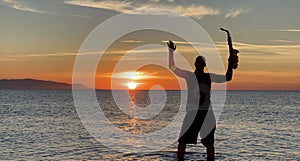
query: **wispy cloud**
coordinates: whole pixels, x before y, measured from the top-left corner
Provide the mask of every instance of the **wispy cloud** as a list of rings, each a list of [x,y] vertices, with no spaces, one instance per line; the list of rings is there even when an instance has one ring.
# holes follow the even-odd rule
[[[300,32],[300,29],[281,29],[277,30],[272,30],[272,31],[285,32]]]
[[[247,9],[233,9],[229,10],[225,15],[225,18],[234,18],[240,15],[241,14],[247,13],[250,11]]]
[[[272,71],[283,70],[289,70],[294,71],[299,69],[299,63],[300,55],[298,54],[300,49],[300,45],[284,44],[278,44],[274,45],[270,44],[260,44],[262,45],[254,44],[242,43],[234,42],[234,47],[240,51],[239,55],[240,57],[241,67],[245,69],[259,70],[263,69]],[[228,46],[226,42],[221,43],[217,43],[217,47],[225,61],[228,56]]]
[[[264,32],[268,31],[266,32],[290,32],[295,33],[296,32],[300,32],[300,29],[257,29],[256,31]]]
[[[73,17],[86,18],[91,18],[91,16],[84,15],[76,14],[66,14],[64,15]]]
[[[64,3],[72,5],[82,6],[96,8],[111,10],[117,12],[129,14],[133,14],[144,15],[148,14],[157,15],[170,15],[172,10],[173,11],[179,13],[179,14],[193,17],[199,19],[205,16],[210,15],[217,15],[221,13],[218,9],[214,9],[203,5],[199,5],[193,4],[186,6],[181,6],[176,4],[171,0],[168,1],[168,5],[164,4],[160,4],[158,0],[153,3],[147,3],[141,4],[143,3],[138,3],[138,1],[110,1],[106,0],[102,1],[88,0],[68,0],[64,2]]]
[[[181,6],[178,6],[174,8],[174,11],[184,15],[193,17],[197,18],[201,18],[208,15],[217,15],[221,12],[219,10],[213,9],[209,7],[203,6],[199,5],[201,6],[192,5],[190,6],[185,7]],[[172,8],[168,8],[166,9],[170,9]]]
[[[96,8],[98,8],[110,10],[117,11],[117,12],[124,11],[131,9],[132,9],[132,2],[118,1],[103,1],[85,0],[68,0],[63,2],[66,4],[70,4],[73,5],[89,7]]]
[[[1,3],[3,5],[5,5],[17,10],[36,13],[41,13],[45,14],[45,13],[49,14],[49,12],[44,11],[35,9],[30,7],[26,5],[21,1],[13,0],[2,0]]]
[[[293,41],[285,40],[268,40],[271,42],[285,43],[293,43]]]
[[[125,71],[127,72],[114,73],[113,77],[115,78],[124,79],[136,80],[147,79],[152,78],[156,78],[159,76],[156,76],[152,73],[143,72],[137,71]]]
[[[194,42],[180,41],[172,41],[176,44],[189,45],[200,45],[204,46],[204,45],[208,46],[212,46],[212,44],[198,42]],[[165,43],[165,44],[169,42],[170,41],[164,40],[161,42]]]
[[[144,41],[136,40],[125,40],[120,42],[127,43],[142,43]]]
[[[48,53],[44,54],[23,54],[15,55],[17,54],[11,55],[3,55],[10,58],[22,58],[37,57],[46,57],[61,56],[74,56],[78,53]]]
[[[255,48],[258,47],[264,47],[271,48],[269,47],[276,48],[283,48],[281,47],[287,48],[296,47],[300,47],[300,45],[273,45],[259,44],[255,44],[240,42],[234,42],[234,45],[241,47],[251,47]],[[223,45],[228,46],[227,43],[228,42],[217,42],[217,45]]]

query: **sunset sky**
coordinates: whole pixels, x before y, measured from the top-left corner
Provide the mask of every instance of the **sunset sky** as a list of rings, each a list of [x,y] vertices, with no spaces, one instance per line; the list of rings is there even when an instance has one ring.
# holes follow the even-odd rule
[[[100,0],[0,0],[0,79],[13,79],[30,78],[72,83],[72,75],[74,62],[79,49],[85,39],[93,29],[106,20],[121,13],[136,15],[150,14],[163,15],[167,12],[152,12],[151,8],[157,8],[171,11],[190,17],[205,29],[216,45],[223,59],[225,68],[227,63],[228,51],[226,35],[218,30],[220,26],[231,30],[235,48],[240,51],[240,60],[239,67],[234,73],[234,80],[228,84],[228,89],[235,90],[300,90],[300,21],[299,0],[166,0],[138,0],[126,1],[116,0],[112,1]],[[95,76],[97,89],[111,89],[111,77],[115,66],[125,53],[133,51],[130,59],[126,60],[128,64],[138,61],[150,61],[147,59],[137,59],[135,54],[158,54],[157,59],[167,59],[168,51],[165,44],[167,40],[174,40],[177,44],[178,52],[192,64],[196,55],[195,51],[185,42],[180,38],[173,34],[150,30],[146,31],[139,31],[128,34],[115,41],[104,54]],[[169,70],[156,65],[146,65],[135,72],[129,71],[114,73],[116,78],[120,81],[119,88],[127,88],[128,77],[137,83],[137,89],[148,89],[155,85],[160,85],[167,89],[179,89],[179,83],[174,75]],[[157,44],[165,47],[149,49],[137,48],[149,44]]]

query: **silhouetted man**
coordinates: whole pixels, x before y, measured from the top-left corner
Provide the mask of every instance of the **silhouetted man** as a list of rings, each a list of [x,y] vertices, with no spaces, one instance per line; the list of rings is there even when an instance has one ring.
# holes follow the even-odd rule
[[[196,144],[199,132],[201,137],[201,143],[206,147],[207,157],[208,160],[214,160],[214,136],[216,125],[215,117],[211,105],[210,100],[211,82],[221,83],[232,80],[233,68],[233,64],[238,62],[238,57],[229,57],[228,62],[228,67],[227,71],[225,75],[220,75],[212,73],[205,73],[204,69],[206,65],[206,59],[202,56],[197,57],[194,64],[196,68],[194,72],[183,70],[175,66],[174,59],[174,52],[177,48],[171,40],[168,44],[169,50],[169,68],[178,76],[185,79],[187,83],[188,93],[186,111],[186,115],[183,122],[180,134],[178,141],[179,142],[178,147],[177,156],[179,160],[183,160],[186,148],[186,144]]]

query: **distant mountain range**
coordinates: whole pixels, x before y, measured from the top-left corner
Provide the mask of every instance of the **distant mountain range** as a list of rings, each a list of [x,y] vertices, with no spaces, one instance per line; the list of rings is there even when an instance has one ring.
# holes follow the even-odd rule
[[[57,82],[52,81],[38,80],[27,78],[25,79],[4,79],[0,80],[0,89],[72,89],[72,84]],[[88,89],[88,88],[80,84],[74,84],[75,89]]]

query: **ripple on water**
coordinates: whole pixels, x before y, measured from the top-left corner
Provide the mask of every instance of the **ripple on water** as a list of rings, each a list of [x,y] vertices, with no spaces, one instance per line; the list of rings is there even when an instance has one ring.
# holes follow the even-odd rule
[[[56,90],[48,91],[25,91],[10,91],[2,90],[0,93],[0,160],[173,160],[176,156],[176,143],[172,144],[168,148],[158,152],[148,153],[126,153],[115,151],[102,145],[93,138],[82,125],[78,117],[73,103],[71,91]],[[228,91],[226,105],[220,118],[217,126],[216,137],[216,160],[300,160],[300,154],[299,141],[300,135],[299,122],[300,108],[299,104],[300,96],[300,92],[276,91],[278,92],[262,91]],[[171,108],[178,106],[179,94],[172,90],[167,108],[168,110],[164,111],[152,121],[151,120],[136,122],[130,121],[127,115],[116,115],[110,120],[125,130],[132,132],[135,130],[141,133],[153,132],[154,127],[158,129],[164,126],[173,118],[171,110],[179,110]],[[206,160],[205,149],[201,144],[187,146],[187,160]],[[109,103],[110,105],[105,107],[112,107],[110,95],[102,91],[100,95],[107,100],[100,103]],[[117,112],[107,108],[106,114],[112,116]],[[132,128],[133,123],[138,127]],[[124,122],[125,117],[129,122]]]

